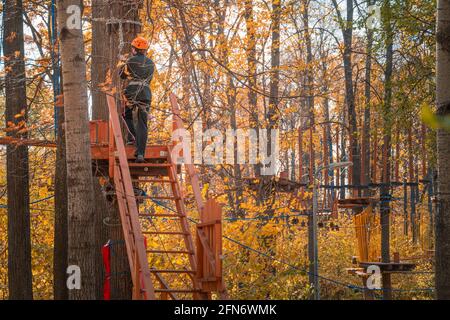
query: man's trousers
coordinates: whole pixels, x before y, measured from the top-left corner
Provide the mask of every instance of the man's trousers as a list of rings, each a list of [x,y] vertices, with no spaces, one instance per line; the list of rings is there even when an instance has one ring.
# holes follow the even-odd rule
[[[148,115],[150,106],[148,102],[137,102],[133,105],[125,107],[125,114],[124,118],[128,127],[128,141],[135,141],[136,145],[136,154],[144,156],[147,142],[148,134]],[[133,111],[137,113],[136,126],[133,117]]]

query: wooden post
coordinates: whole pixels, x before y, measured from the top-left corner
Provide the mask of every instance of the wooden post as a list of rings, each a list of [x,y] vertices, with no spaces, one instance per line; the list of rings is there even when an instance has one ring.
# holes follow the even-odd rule
[[[410,210],[411,210],[410,214],[413,243],[416,244],[418,240],[417,237],[417,223],[416,219],[415,192],[415,187],[412,185],[410,185]],[[413,162],[414,164],[413,149],[412,128],[410,127],[408,131],[408,143],[409,159],[408,163],[409,173],[409,182],[412,183],[415,181],[415,172]]]
[[[200,298],[207,299],[213,291],[218,292],[224,292],[225,288],[223,283],[222,270],[222,226],[221,222],[222,216],[222,211],[220,205],[213,199],[208,199],[201,213],[201,221],[197,226],[197,271],[196,275],[197,279],[201,284],[201,294]]]
[[[400,153],[400,130],[398,126],[397,125],[396,136],[396,144],[395,159],[394,164],[395,162],[394,176],[395,182],[398,182],[399,180],[399,171]]]
[[[197,171],[194,165],[185,163],[185,167],[187,172],[189,176],[197,206],[199,212],[201,212],[203,205],[203,199],[201,193],[200,186],[200,182]],[[172,108],[174,125],[174,130],[183,128],[183,122],[181,117],[177,99],[175,95],[171,93],[170,100]]]
[[[107,102],[109,110],[111,127],[110,136],[114,137],[119,162],[117,166],[114,158],[115,170],[120,173],[120,177],[116,175],[114,180],[116,187],[122,183],[124,197],[118,196],[118,203],[127,208],[129,216],[124,218],[125,210],[120,210],[122,225],[125,221],[129,221],[129,230],[124,230],[126,235],[127,232],[133,235],[133,243],[128,242],[125,235],[128,257],[136,258],[134,267],[140,266],[141,272],[143,279],[143,287],[146,291],[145,293],[146,299],[155,299],[155,294],[152,282],[146,253],[145,242],[140,225],[136,200],[133,189],[128,162],[117,110],[115,98],[111,95],[107,94]],[[134,247],[135,257],[130,253],[133,252],[132,247]]]
[[[425,125],[425,124],[422,123],[421,130],[421,145],[422,153],[421,151],[422,159],[422,179],[425,180],[428,175],[427,161],[426,143],[426,139],[427,129]]]
[[[303,181],[303,131],[301,125],[300,128],[298,130],[298,141],[299,147],[298,145],[299,151],[299,180],[298,178],[299,183],[302,183]],[[300,192],[300,196],[302,200],[304,197],[304,188],[302,188]]]
[[[327,140],[327,133],[326,126],[324,126],[323,129],[323,162],[325,166],[329,165],[328,147]],[[329,197],[329,190],[325,188],[324,195],[323,207],[324,209],[331,203]],[[329,170],[326,170],[326,172],[324,172],[324,182],[327,187],[329,184]]]
[[[339,126],[337,126],[336,129],[336,162],[340,162],[341,161],[340,157],[339,148]],[[339,186],[341,182],[340,179],[340,168],[337,168],[336,171],[336,186]]]
[[[375,129],[373,144],[373,151],[372,156],[373,160],[372,171],[372,179],[373,183],[377,183],[378,181],[377,163],[378,161],[378,131],[379,130]]]
[[[403,185],[403,191],[404,201],[403,205],[404,217],[404,228],[403,226],[404,231],[404,235],[406,235],[407,236],[409,232],[409,227],[408,218],[409,220],[408,213],[408,195],[407,182],[405,177]]]

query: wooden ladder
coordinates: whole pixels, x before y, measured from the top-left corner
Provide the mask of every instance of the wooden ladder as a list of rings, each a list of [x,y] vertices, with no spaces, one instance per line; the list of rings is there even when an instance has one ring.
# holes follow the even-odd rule
[[[107,94],[107,101],[109,112],[109,116],[110,132],[109,136],[110,142],[109,149],[110,153],[109,172],[113,179],[125,241],[130,269],[132,274],[133,288],[133,299],[155,299],[155,294],[147,259],[145,244],[145,239],[142,233],[138,215],[138,209],[130,174],[130,170],[127,157],[115,101],[113,96]]]
[[[195,299],[206,298],[200,291],[200,286],[195,276],[197,272],[196,252],[186,212],[183,193],[177,176],[177,166],[172,160],[172,148],[168,145],[165,154],[165,160],[158,163],[132,163],[129,167],[143,171],[133,171],[133,181],[138,190],[144,191],[145,195],[136,196],[137,200],[143,202],[152,201],[165,210],[161,213],[153,212],[143,212],[139,214],[145,235],[151,236],[153,240],[159,240],[158,247],[146,248],[150,261],[164,255],[169,268],[159,269],[150,268],[150,271],[154,277],[155,282],[159,283],[160,287],[154,290],[162,300],[168,297],[172,299],[185,299],[189,297]],[[147,195],[153,188],[163,189],[167,186],[171,194],[157,195]],[[151,175],[154,168],[164,168],[166,174],[159,172],[157,179],[140,178]],[[179,266],[171,260],[179,260],[175,256],[182,256],[187,257],[188,267]],[[174,240],[177,236],[180,240],[175,249],[167,249],[164,244]],[[161,225],[154,223],[154,219],[164,219],[170,222],[161,231]],[[172,282],[179,282],[172,285],[165,275],[170,275]],[[185,287],[180,288],[180,281]]]
[[[208,294],[200,290],[201,284],[196,278],[197,270],[197,261],[196,252],[186,213],[184,198],[178,178],[177,171],[177,166],[172,159],[172,151],[171,146],[160,147],[160,155],[153,161],[146,159],[146,163],[139,163],[129,162],[123,140],[115,99],[108,95],[107,99],[110,116],[109,155],[109,174],[114,177],[115,192],[119,208],[133,283],[133,299],[185,299],[189,298],[198,299],[208,299]],[[166,209],[163,213],[149,212],[139,212],[139,203],[145,203],[149,200]],[[146,195],[152,190],[164,188],[169,185],[171,195]],[[171,265],[166,268],[150,268],[154,261],[158,261],[158,257]],[[154,219],[166,219],[173,228],[161,230],[161,224],[154,223]],[[173,242],[175,236],[181,240],[175,248],[166,248],[165,243]],[[187,267],[174,262],[180,260],[180,256],[187,257]],[[154,247],[158,239],[160,247]],[[199,190],[198,184],[194,189]],[[160,261],[159,265],[165,265]]]

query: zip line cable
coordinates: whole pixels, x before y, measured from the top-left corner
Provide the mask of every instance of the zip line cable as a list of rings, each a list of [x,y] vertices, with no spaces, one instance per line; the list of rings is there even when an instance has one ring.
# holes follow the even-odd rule
[[[238,241],[230,237],[223,235],[223,238],[227,240],[259,255],[289,267],[292,269],[299,271],[305,274],[313,276],[333,284],[345,287],[349,289],[363,292],[367,290],[367,289],[357,285],[350,284],[326,277],[314,274],[305,269],[301,268],[292,264],[279,259],[275,258],[268,254],[253,248]],[[416,288],[414,289],[390,289],[391,291],[398,292],[422,292],[427,291],[432,292],[436,289],[432,288]],[[166,209],[172,212],[176,212],[174,209],[155,199],[150,200],[157,205]],[[30,202],[30,204],[34,204],[48,200],[54,197],[54,195],[50,195],[50,196]],[[191,223],[198,224],[199,222],[192,218],[187,217]],[[383,289],[375,289],[372,291],[383,291]],[[8,208],[4,205],[1,205],[0,208]],[[237,219],[231,218],[230,219],[235,220]]]
[[[296,266],[284,261],[273,257],[266,253],[260,251],[244,244],[232,238],[223,235],[223,238],[240,246],[259,255],[263,256],[276,262],[280,263],[300,272],[310,275],[331,283],[345,287],[349,289],[363,292],[367,290],[367,289],[360,286],[346,283],[326,277],[318,275],[311,273],[305,269],[300,268]],[[434,288],[418,288],[416,289],[390,289],[391,291],[400,292],[427,291],[434,291]],[[175,212],[175,210],[156,200],[152,199],[150,200],[159,206],[160,206],[170,211]],[[198,221],[188,217],[188,219],[191,223],[198,224]],[[383,289],[374,289],[374,291],[383,291]]]

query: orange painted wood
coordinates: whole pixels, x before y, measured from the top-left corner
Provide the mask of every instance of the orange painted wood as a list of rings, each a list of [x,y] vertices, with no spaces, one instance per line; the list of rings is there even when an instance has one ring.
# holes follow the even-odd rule
[[[179,183],[172,184],[172,192],[175,198],[175,204],[177,209],[177,213],[181,215],[180,220],[181,227],[182,231],[189,234],[185,236],[185,243],[188,250],[195,252],[195,248],[192,236],[191,236],[189,224],[186,214],[187,211],[184,204],[184,199]],[[176,166],[173,162],[171,155],[171,149],[169,146],[169,153],[168,157],[169,161],[173,166],[168,169],[169,175],[169,179],[172,180],[177,181]],[[189,260],[192,270],[197,268],[195,255],[189,255]]]
[[[195,273],[196,271],[191,270],[187,270],[169,269],[151,269],[150,271],[153,273]]]
[[[202,291],[206,292],[217,291],[219,292],[224,291],[224,287],[222,277],[222,262],[221,258],[222,252],[222,234],[221,217],[222,213],[220,205],[214,199],[210,199],[206,202],[201,214],[201,223],[197,224],[197,248],[198,252],[197,257],[198,264],[197,277],[201,282],[202,286]]]
[[[120,179],[115,174],[115,185],[122,184],[126,199],[125,203],[128,210],[130,222],[131,230],[133,237],[137,261],[134,262],[135,267],[139,264],[142,277],[142,288],[145,292],[145,298],[150,299],[155,299],[155,293],[149,269],[146,252],[143,233],[142,235],[138,214],[138,211],[130,174],[127,157],[118,115],[117,108],[114,97],[110,95],[107,95],[107,102],[109,110],[110,121],[112,130],[111,133],[114,137],[114,141],[117,149],[117,153],[119,160],[119,165],[115,167],[121,172]],[[130,243],[126,244],[128,251],[132,252],[132,248]],[[119,202],[124,201],[123,197],[117,197]],[[135,287],[138,284],[134,283]]]
[[[91,144],[102,145],[108,145],[110,141],[109,140],[109,122],[107,121],[100,120],[96,120],[94,121],[90,121],[90,138]]]
[[[200,224],[202,239],[197,249],[208,256],[207,260],[202,262],[202,268],[209,273],[203,273],[202,279],[205,283],[205,287],[201,290],[200,278],[192,276],[198,273],[197,253],[191,233],[182,191],[177,174],[180,167],[173,162],[171,152],[173,146],[147,146],[145,157],[148,162],[144,164],[136,164],[127,162],[134,159],[134,146],[126,147],[124,144],[114,96],[106,96],[110,115],[109,123],[97,121],[91,123],[92,159],[107,161],[110,173],[114,181],[122,225],[133,282],[133,299],[155,299],[155,293],[161,293],[158,298],[165,299],[169,298],[178,299],[174,292],[185,293],[192,293],[195,299],[211,297],[212,289],[218,290],[223,298],[225,290],[222,281],[221,246],[221,211],[209,206],[209,220],[202,220]],[[190,265],[190,270],[150,270],[147,259],[150,254],[187,254]],[[139,214],[137,200],[145,198],[172,200],[175,204],[177,214]],[[140,217],[169,217],[180,220],[180,231],[142,231],[140,223]],[[155,248],[147,250],[145,246],[143,234],[150,236],[165,235],[181,236],[184,240],[185,248]],[[133,182],[138,184],[167,183],[172,187],[172,196],[160,196],[138,197],[134,195]],[[182,289],[170,288],[169,284],[160,273],[185,274],[191,278],[193,286],[189,289]],[[194,165],[184,165],[188,174],[193,188],[197,207],[201,213],[204,206],[197,172]],[[174,114],[173,124],[175,129],[183,127],[175,96],[171,94],[171,101]],[[158,178],[152,179],[145,179],[141,177],[152,175],[167,176],[167,179]],[[154,281],[159,284],[160,288],[154,288]]]
[[[132,229],[129,218],[128,219],[129,213],[128,208],[126,205],[125,201],[121,201],[118,199],[119,212],[122,224],[122,228],[125,240],[127,250],[127,254],[130,267],[130,270],[135,270],[135,258],[132,253],[135,252],[135,247],[130,230]],[[120,171],[117,163],[114,168],[115,170],[115,185],[117,198],[118,198],[125,193],[122,183],[120,181]]]
[[[164,293],[193,293],[198,292],[198,290],[186,289],[156,289],[155,292]]]
[[[156,290],[156,292],[160,292],[161,294],[161,300],[168,300],[168,296],[169,296],[174,300],[178,300],[178,299],[177,295],[175,295],[174,291],[170,289],[168,283],[164,279],[159,273],[155,273],[156,278],[160,284],[161,288],[160,290]]]
[[[147,253],[162,254],[194,254],[194,251],[178,250],[147,250]]]
[[[211,265],[212,269],[216,270],[215,269],[216,262],[214,253],[212,249],[212,245],[211,245],[207,236],[202,228],[198,228],[197,232],[198,238],[199,238],[204,251],[204,254],[206,254],[208,263]]]
[[[109,175],[110,177],[114,177],[115,156],[115,145],[114,136],[111,134],[109,137],[108,156],[108,163]],[[113,132],[111,123],[109,123],[109,131]],[[92,150],[91,153],[92,155]]]
[[[160,159],[164,160],[167,158],[167,154],[168,150],[167,146],[147,146],[145,154],[145,160],[154,159]],[[91,144],[91,154],[93,160],[109,160],[109,145],[101,145]],[[126,146],[125,149],[126,155],[128,159],[135,159],[134,155],[135,149],[133,146]]]
[[[172,162],[170,147],[165,150],[169,151],[166,158],[167,164],[157,165],[157,167],[165,167],[166,173],[168,180],[163,180],[164,182],[169,181],[172,189],[172,196],[159,196],[137,197],[136,198],[166,199],[175,202],[176,213],[150,214],[139,214],[143,217],[169,217],[179,220],[180,231],[159,231],[145,232],[150,235],[155,234],[177,235],[182,236],[184,240],[185,250],[173,250],[169,248],[147,250],[147,254],[187,254],[191,270],[196,270],[196,253],[194,244],[186,214],[186,209],[184,204],[184,200],[177,174],[177,165]],[[191,277],[193,288],[187,292],[194,294],[194,299],[198,298],[199,286],[198,281],[193,277]],[[160,292],[164,290],[163,292],[176,292],[176,289],[170,289],[168,282],[164,282],[165,284],[163,289],[155,290],[155,292]],[[160,274],[156,273],[158,282],[163,283],[159,280],[164,280]],[[146,183],[144,178],[139,183]],[[177,298],[176,296],[170,297],[173,299]]]
[[[189,233],[174,231],[144,231],[143,234],[147,234],[152,235],[156,234],[167,235],[186,235]]]
[[[183,216],[184,215],[176,214],[168,214],[162,213],[164,214],[159,214],[147,213],[149,214],[144,213],[140,213],[139,216],[142,217],[169,217],[178,218]]]
[[[203,205],[203,201],[200,186],[200,182],[198,176],[198,172],[193,164],[184,164],[189,176],[193,191],[197,206],[199,212],[201,212]],[[184,128],[182,119],[180,115],[180,111],[178,105],[177,97],[173,94],[170,95],[170,100],[172,108],[172,111],[174,119],[174,129],[182,129]]]

